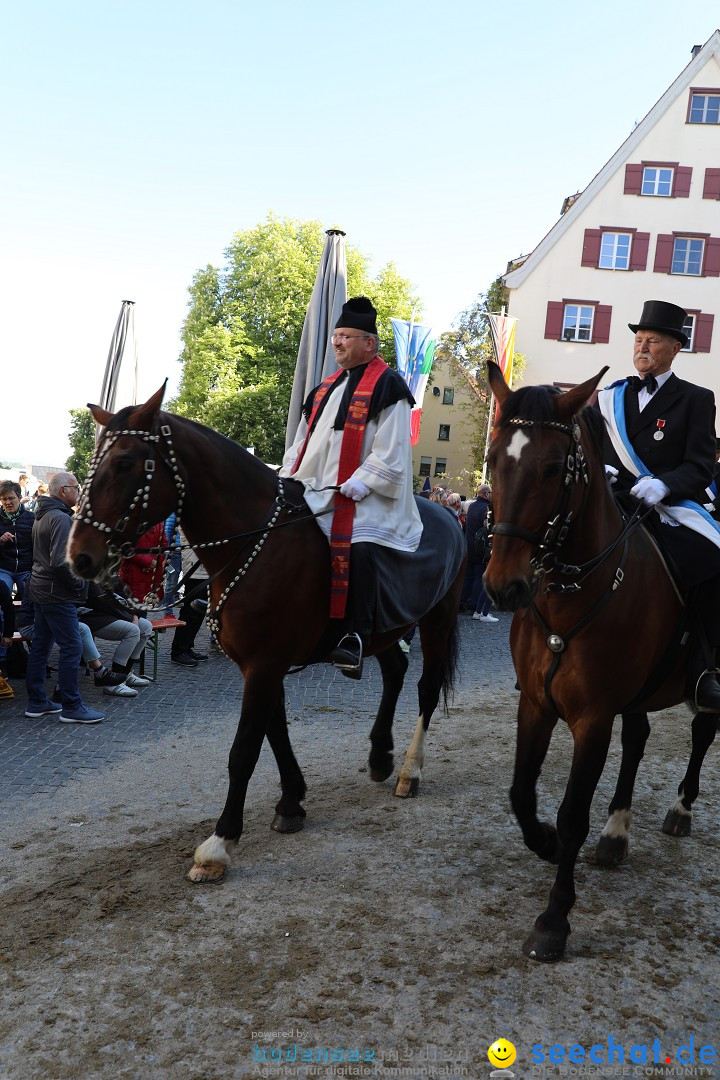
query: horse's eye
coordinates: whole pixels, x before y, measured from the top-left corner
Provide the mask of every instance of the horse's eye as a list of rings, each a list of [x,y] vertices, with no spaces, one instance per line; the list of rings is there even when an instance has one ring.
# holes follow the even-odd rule
[[[545,466],[543,470],[543,479],[546,480],[552,479],[557,477],[561,474],[563,467],[563,463],[559,462],[554,463],[550,463]]]
[[[133,461],[131,457],[127,456],[116,458],[115,466],[118,471],[130,471],[133,466]]]

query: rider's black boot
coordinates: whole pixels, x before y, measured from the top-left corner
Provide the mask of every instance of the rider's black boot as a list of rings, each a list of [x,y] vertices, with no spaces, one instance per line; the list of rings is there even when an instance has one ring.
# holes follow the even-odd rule
[[[717,680],[715,670],[708,670],[698,665],[691,672],[686,689],[686,694],[690,700],[700,712],[720,713],[720,685]]]

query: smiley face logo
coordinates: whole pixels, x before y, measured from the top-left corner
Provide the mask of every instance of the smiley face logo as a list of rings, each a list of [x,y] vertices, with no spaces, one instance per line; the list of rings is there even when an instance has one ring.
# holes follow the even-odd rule
[[[510,1067],[516,1061],[516,1050],[513,1044],[504,1038],[499,1038],[488,1048],[488,1057],[491,1064],[496,1067],[501,1069]]]

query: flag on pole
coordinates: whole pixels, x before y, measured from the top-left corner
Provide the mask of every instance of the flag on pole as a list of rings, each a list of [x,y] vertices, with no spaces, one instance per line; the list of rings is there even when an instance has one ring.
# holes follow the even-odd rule
[[[497,363],[500,367],[508,386],[512,385],[513,366],[515,347],[515,334],[517,319],[503,314],[487,313],[489,326]]]
[[[411,415],[411,446],[418,443],[423,400],[435,352],[435,340],[431,339],[432,328],[409,321],[392,318],[397,363],[398,371],[405,380],[416,402]]]

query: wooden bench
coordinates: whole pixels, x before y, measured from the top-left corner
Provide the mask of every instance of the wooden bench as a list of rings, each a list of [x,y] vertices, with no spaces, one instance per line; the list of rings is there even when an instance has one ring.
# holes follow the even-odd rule
[[[178,619],[173,616],[163,616],[162,618],[156,619],[150,619],[153,632],[140,659],[139,672],[141,676],[145,676],[145,654],[148,649],[152,651],[153,665],[153,673],[152,677],[153,681],[157,681],[158,665],[159,634],[163,633],[169,629],[185,626],[186,622]]]

